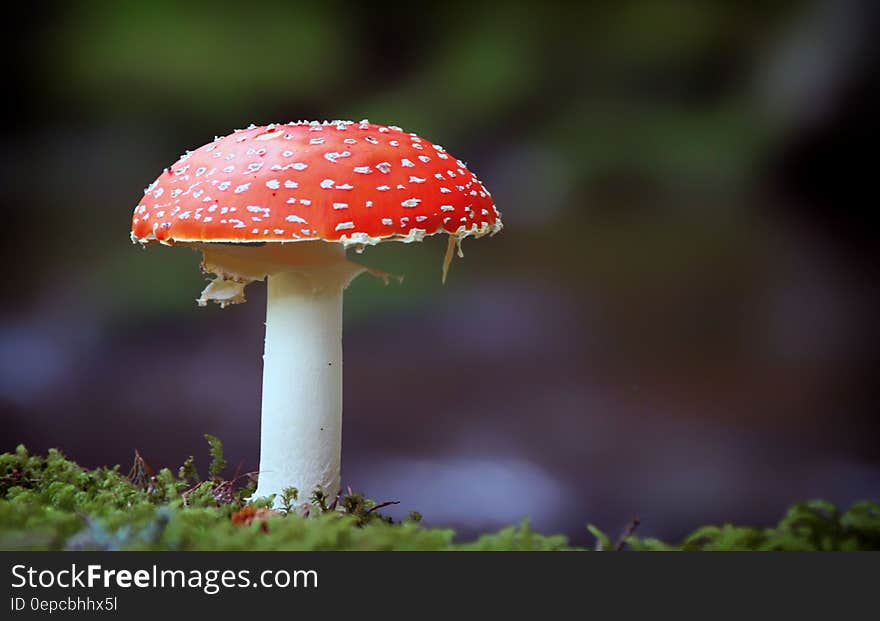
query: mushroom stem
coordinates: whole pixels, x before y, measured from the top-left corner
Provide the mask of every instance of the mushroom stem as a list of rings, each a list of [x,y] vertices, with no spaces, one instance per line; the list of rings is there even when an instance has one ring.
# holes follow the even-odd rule
[[[259,479],[255,497],[276,494],[275,506],[279,505],[282,490],[290,486],[298,488],[301,500],[306,501],[319,485],[330,498],[338,493],[340,481],[342,402],[342,321],[343,291],[352,277],[351,269],[316,266],[298,270],[273,273],[268,278],[267,314],[264,358]]]

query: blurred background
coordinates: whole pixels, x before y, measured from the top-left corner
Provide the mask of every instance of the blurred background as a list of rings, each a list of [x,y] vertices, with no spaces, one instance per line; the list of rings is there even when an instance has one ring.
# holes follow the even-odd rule
[[[362,276],[346,294],[343,482],[378,500],[400,500],[396,515],[419,509],[429,525],[454,527],[466,536],[529,516],[534,526],[585,544],[587,520],[615,533],[639,515],[642,534],[674,538],[704,522],[736,521],[769,524],[793,501],[822,496],[840,504],[880,495],[880,421],[876,408],[878,378],[878,278],[875,250],[877,92],[868,81],[876,74],[877,3],[842,0],[778,3],[625,0],[593,3],[450,2],[430,7],[291,2],[226,6],[157,1],[33,4],[5,38],[7,122],[2,135],[3,303],[0,309],[0,452],[22,443],[37,451],[57,446],[83,465],[130,464],[136,447],[154,467],[177,466],[191,453],[206,465],[205,432],[223,439],[230,463],[257,469],[265,286],[251,285],[247,304],[223,310],[194,305],[204,282],[195,252],[182,248],[135,248],[129,240],[130,214],[146,186],[183,151],[250,123],[337,118],[396,124],[441,144],[470,165],[492,191],[507,227],[497,237],[467,241],[445,287],[439,281],[445,240],[368,248],[360,261],[407,277],[401,286]]]

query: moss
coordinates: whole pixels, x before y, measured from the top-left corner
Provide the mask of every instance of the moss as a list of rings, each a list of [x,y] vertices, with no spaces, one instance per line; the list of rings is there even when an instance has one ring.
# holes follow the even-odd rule
[[[227,463],[224,454],[222,445],[219,439],[206,433],[203,437],[209,442],[211,461],[209,468],[210,477],[215,480],[219,478],[226,467]]]
[[[284,489],[281,510],[271,510],[272,498],[250,500],[257,482],[253,473],[223,479],[226,463],[220,441],[208,436],[212,459],[206,480],[201,479],[191,456],[176,473],[164,468],[155,473],[138,453],[127,477],[117,467],[85,470],[54,449],[44,456],[31,454],[21,445],[13,452],[0,455],[0,549],[145,550],[573,550],[565,536],[536,534],[527,521],[467,542],[456,542],[452,530],[423,527],[417,512],[397,524],[380,511],[392,502],[377,503],[349,490],[338,498],[330,498],[321,490],[315,490],[306,502],[300,490]],[[617,542],[593,525],[587,527],[596,540],[595,549],[676,550],[880,550],[880,504],[862,501],[843,511],[826,502],[816,501],[794,505],[777,525],[768,529],[729,525],[700,527],[678,544],[634,537],[635,521]]]
[[[880,550],[880,503],[866,501],[855,503],[845,513],[826,501],[817,500],[797,504],[791,507],[776,527],[762,529],[725,524],[721,526],[706,526],[699,528],[685,538],[679,546],[671,546],[654,539],[633,539],[629,541],[635,550],[660,550],[673,549],[719,551],[729,550],[794,551],[837,551]]]

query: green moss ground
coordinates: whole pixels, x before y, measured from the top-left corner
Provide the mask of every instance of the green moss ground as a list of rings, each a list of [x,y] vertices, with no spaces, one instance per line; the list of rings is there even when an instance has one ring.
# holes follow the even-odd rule
[[[0,456],[0,549],[74,550],[573,550],[564,536],[537,534],[524,522],[464,543],[455,540],[453,530],[422,527],[418,513],[397,524],[380,514],[382,506],[351,492],[334,501],[317,492],[306,503],[291,489],[284,496],[286,511],[268,511],[269,499],[247,500],[256,483],[249,474],[223,479],[226,464],[220,442],[208,435],[212,458],[207,479],[201,480],[191,457],[176,473],[166,468],[154,474],[139,455],[127,476],[117,467],[85,470],[54,449],[44,456],[30,454],[24,447]],[[880,503],[860,501],[843,512],[827,502],[813,501],[792,506],[775,527],[760,528],[726,525],[700,527],[678,544],[639,538],[629,532],[616,541],[592,525],[587,526],[600,550],[880,550]]]

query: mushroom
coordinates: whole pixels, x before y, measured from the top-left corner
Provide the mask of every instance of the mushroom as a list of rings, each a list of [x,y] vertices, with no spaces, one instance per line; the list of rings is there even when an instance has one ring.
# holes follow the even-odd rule
[[[132,242],[188,246],[203,253],[202,271],[216,275],[196,302],[203,307],[210,300],[223,307],[245,301],[244,285],[267,278],[267,310],[262,392],[260,463],[257,496],[276,494],[276,507],[283,489],[295,486],[304,497],[319,488],[330,497],[338,494],[340,478],[342,397],[342,305],[344,288],[366,268],[347,259],[345,252],[387,241],[414,242],[442,232],[450,236],[442,269],[444,281],[455,247],[465,238],[497,233],[503,226],[489,192],[465,164],[431,142],[395,127],[372,124],[366,121],[305,122],[248,127],[187,152],[148,186],[132,217]]]

